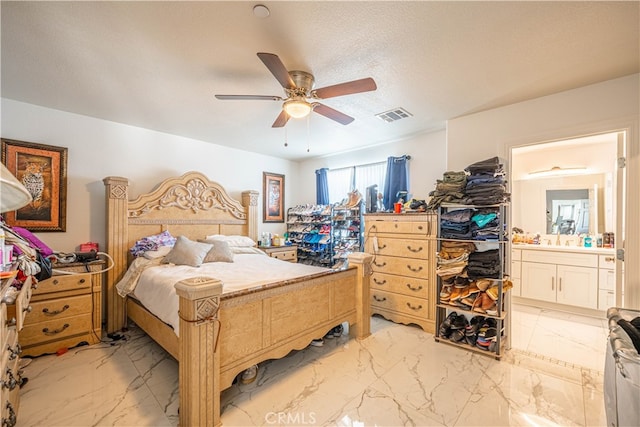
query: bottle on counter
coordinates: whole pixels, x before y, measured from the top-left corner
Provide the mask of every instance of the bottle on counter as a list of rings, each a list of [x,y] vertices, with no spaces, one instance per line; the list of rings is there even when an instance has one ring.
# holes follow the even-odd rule
[[[592,247],[592,242],[593,240],[591,236],[590,235],[586,235],[584,239],[584,247]]]

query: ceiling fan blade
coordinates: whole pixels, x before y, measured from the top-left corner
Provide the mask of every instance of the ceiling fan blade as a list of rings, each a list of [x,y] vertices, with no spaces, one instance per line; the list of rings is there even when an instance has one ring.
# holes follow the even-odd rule
[[[257,53],[258,56],[269,70],[279,82],[283,88],[288,89],[293,89],[297,87],[290,75],[288,71],[277,55],[269,53]]]
[[[321,99],[325,99],[340,96],[364,92],[376,90],[377,86],[375,82],[372,78],[361,79],[316,89],[311,92],[312,96]]]
[[[334,109],[325,105],[318,103],[314,103],[313,111],[335,121],[336,121],[344,125],[346,125],[354,121],[354,118],[349,116]]]
[[[290,117],[289,116],[283,109],[276,119],[272,126],[273,128],[284,127],[288,121]]]
[[[215,98],[222,100],[267,100],[280,101],[284,99],[282,97],[276,96],[249,95],[215,95]]]

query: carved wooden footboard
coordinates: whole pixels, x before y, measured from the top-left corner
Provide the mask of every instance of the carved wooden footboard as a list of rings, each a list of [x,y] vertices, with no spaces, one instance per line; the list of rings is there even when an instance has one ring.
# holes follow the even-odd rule
[[[175,285],[179,300],[180,336],[141,306],[133,302],[126,303],[116,292],[115,285],[126,270],[129,261],[128,248],[142,237],[168,230],[175,236],[182,234],[194,240],[212,234],[243,234],[256,239],[257,211],[257,192],[242,192],[242,205],[229,197],[222,187],[196,172],[190,172],[181,177],[166,180],[153,191],[132,201],[127,200],[128,181],[123,178],[111,177],[104,180],[107,190],[107,249],[117,264],[107,279],[108,307],[108,329],[111,333],[125,325],[125,313],[179,361],[180,424],[184,426],[207,425],[220,426],[220,392],[231,385],[237,374],[252,365],[265,360],[283,357],[291,351],[306,347],[312,339],[319,338],[337,324],[349,322],[351,336],[359,339],[370,335],[369,284],[371,256],[363,253],[350,254],[350,269],[270,284],[255,290],[222,294],[222,284],[218,279],[208,277],[185,279]]]

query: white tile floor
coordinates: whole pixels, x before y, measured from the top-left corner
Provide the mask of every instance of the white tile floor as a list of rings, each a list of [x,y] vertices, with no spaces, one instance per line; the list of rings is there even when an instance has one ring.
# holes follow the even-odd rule
[[[433,336],[418,328],[395,324],[376,316],[372,318],[372,336],[359,342],[345,336],[327,341],[323,347],[309,347],[281,359],[261,364],[257,380],[249,385],[234,385],[222,393],[222,421],[224,426],[283,425],[312,426],[440,426],[561,425],[606,426],[603,398],[602,375],[598,370],[560,364],[549,357],[539,357],[526,350],[512,349],[500,361],[434,341]],[[76,348],[61,356],[46,356],[35,359],[25,370],[29,381],[22,390],[18,426],[177,426],[177,363],[144,334],[132,327],[126,341]],[[542,313],[527,312],[529,323],[523,315],[518,323],[536,324],[529,337],[558,329],[553,325],[548,325]]]
[[[600,318],[583,316],[517,304],[513,304],[512,327],[512,348],[557,360],[566,364],[570,364],[603,372],[605,359],[608,331],[607,321],[604,315]]]

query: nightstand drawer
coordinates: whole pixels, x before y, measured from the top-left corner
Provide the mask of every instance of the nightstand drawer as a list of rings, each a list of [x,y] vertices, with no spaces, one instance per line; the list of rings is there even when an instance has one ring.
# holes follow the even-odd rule
[[[55,275],[48,279],[40,282],[37,284],[37,288],[33,292],[33,296],[38,295],[55,292],[83,289],[90,291],[91,287],[91,273],[84,274]]]
[[[48,321],[25,326],[20,334],[20,342],[23,343],[27,342],[31,345],[59,339],[76,335],[90,332],[92,327],[92,317],[90,313],[64,318],[48,320]]]
[[[81,314],[91,313],[92,307],[92,296],[89,294],[65,298],[54,299],[38,302],[31,303],[32,310],[25,320],[25,325],[30,325],[55,319],[75,316]]]
[[[285,261],[293,261],[293,262],[297,261],[297,251],[296,249],[292,249],[290,250],[273,252],[269,254],[271,257]]]

